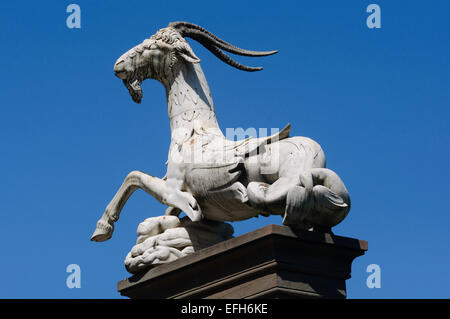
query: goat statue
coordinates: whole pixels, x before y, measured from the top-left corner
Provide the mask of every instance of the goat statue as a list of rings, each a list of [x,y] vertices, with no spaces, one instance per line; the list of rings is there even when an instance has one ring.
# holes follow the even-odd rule
[[[142,189],[168,207],[165,213],[166,218],[177,216],[183,211],[193,224],[202,220],[219,222],[244,220],[261,215],[267,216],[271,214],[282,215],[284,225],[314,230],[329,231],[346,217],[350,209],[349,193],[338,175],[325,167],[325,156],[319,144],[307,137],[289,137],[290,125],[269,137],[252,137],[236,141],[227,139],[219,128],[210,91],[197,57],[185,39],[188,37],[197,41],[224,62],[238,69],[251,72],[262,70],[262,67],[251,67],[240,64],[227,55],[224,51],[243,56],[260,57],[274,54],[278,51],[261,52],[245,50],[229,44],[198,25],[185,22],[173,22],[121,56],[114,65],[115,75],[121,79],[135,102],[140,103],[143,96],[141,84],[145,79],[155,79],[162,83],[166,90],[168,113],[170,122],[171,136],[166,177],[158,178],[139,171],[130,172],[100,219],[91,240],[104,241],[110,238],[125,203],[136,189]]]

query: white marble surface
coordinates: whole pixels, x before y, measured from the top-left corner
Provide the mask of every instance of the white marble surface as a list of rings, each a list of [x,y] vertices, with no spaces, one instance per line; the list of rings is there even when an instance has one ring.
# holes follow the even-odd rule
[[[181,219],[175,216],[159,216],[149,218],[142,222],[138,227],[137,233],[138,237],[135,245],[127,255],[125,261],[125,266],[129,272],[135,273],[152,266],[173,261],[201,249],[223,241],[227,239],[232,238],[233,230],[232,226],[226,223],[202,221],[194,223],[187,218]]]
[[[127,200],[136,189],[142,189],[168,207],[166,216],[177,216],[183,211],[193,223],[204,220],[223,221],[238,221],[262,215],[282,215],[284,224],[292,227],[321,228],[329,229],[342,221],[350,211],[350,197],[344,184],[335,172],[325,167],[325,156],[320,144],[306,137],[289,137],[290,125],[269,137],[249,138],[235,141],[224,136],[219,127],[210,90],[198,58],[186,40],[190,37],[198,41],[223,61],[232,66],[245,71],[257,71],[261,69],[244,66],[224,55],[224,50],[238,55],[257,56],[271,55],[277,51],[260,52],[250,51],[237,48],[218,38],[202,28],[188,23],[172,23],[122,55],[114,66],[115,73],[124,83],[134,101],[140,103],[143,97],[141,83],[147,79],[155,79],[165,86],[171,134],[166,174],[162,179],[140,171],[129,173],[97,224],[92,240],[103,241],[111,238],[114,227]],[[174,219],[168,219],[166,229],[161,220],[148,220],[141,228],[142,232],[140,245],[127,259],[130,265],[138,264],[136,257],[148,263],[169,261],[188,252],[189,242],[185,230],[176,228]],[[257,110],[243,105],[250,113]],[[163,241],[171,245],[160,245]],[[152,132],[148,129],[155,136],[161,132]],[[153,223],[160,225],[155,229]],[[143,230],[152,229],[149,233]]]

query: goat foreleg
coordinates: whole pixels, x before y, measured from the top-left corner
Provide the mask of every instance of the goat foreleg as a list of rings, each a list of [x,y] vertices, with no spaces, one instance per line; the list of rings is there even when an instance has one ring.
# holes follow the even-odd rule
[[[180,191],[182,182],[175,180],[164,180],[139,171],[132,171],[125,179],[123,183],[114,197],[108,205],[104,213],[97,223],[96,229],[90,240],[95,241],[105,241],[111,238],[114,230],[114,224],[119,218],[122,210],[125,204],[134,191],[138,189],[142,189],[163,204],[180,209],[186,213],[191,220],[196,221],[200,220],[202,216],[198,205],[194,197],[188,193]]]

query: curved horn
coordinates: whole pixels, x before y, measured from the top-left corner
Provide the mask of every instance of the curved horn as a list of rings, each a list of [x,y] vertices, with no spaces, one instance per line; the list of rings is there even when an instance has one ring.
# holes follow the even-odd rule
[[[229,56],[218,48],[208,43],[203,43],[204,46],[217,57],[227,64],[241,70],[250,72],[259,71],[263,69],[262,67],[252,67],[243,65],[234,60]]]
[[[215,35],[200,26],[191,23],[179,21],[180,22],[173,22],[169,23],[169,27],[175,28],[184,36],[189,37],[196,36],[200,38],[194,39],[198,41],[204,40],[211,43],[220,48],[231,53],[237,54],[237,55],[254,57],[267,56],[272,55],[278,52],[277,50],[271,51],[256,51],[246,50],[235,46],[219,38]]]
[[[253,51],[241,49],[226,42],[200,26],[191,23],[179,21],[181,22],[171,22],[168,26],[177,30],[184,37],[189,37],[199,42],[200,43],[217,57],[226,63],[241,70],[250,72],[262,70],[262,67],[251,67],[243,65],[235,61],[220,49],[236,54],[244,56],[258,57],[271,55],[276,53],[279,51]]]

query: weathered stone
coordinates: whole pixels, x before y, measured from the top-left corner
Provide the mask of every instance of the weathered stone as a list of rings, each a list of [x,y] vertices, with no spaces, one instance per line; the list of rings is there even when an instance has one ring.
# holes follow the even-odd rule
[[[143,96],[141,84],[145,79],[154,79],[162,83],[166,90],[171,132],[167,173],[163,179],[138,171],[133,171],[128,175],[101,217],[90,240],[105,241],[112,237],[114,226],[127,200],[136,189],[142,189],[168,207],[166,215],[178,216],[182,210],[194,223],[203,220],[220,222],[244,220],[261,215],[284,215],[283,224],[299,228],[329,230],[343,220],[350,210],[350,199],[347,189],[337,174],[325,167],[325,156],[319,144],[307,137],[289,137],[290,125],[268,137],[253,137],[235,141],[224,136],[218,124],[209,87],[196,55],[185,39],[189,37],[201,43],[225,63],[244,71],[258,71],[262,69],[242,65],[227,56],[222,50],[239,55],[258,57],[272,55],[278,51],[257,52],[238,48],[222,40],[199,26],[184,22],[175,22],[157,32],[121,56],[114,66],[114,73],[121,79],[135,102],[140,103]],[[176,229],[165,234],[172,243],[165,245],[158,243],[164,233],[155,228],[138,239],[138,247],[127,257],[128,269],[166,261],[171,261],[184,255],[182,248],[191,251],[185,229]],[[151,226],[150,221],[143,229]]]
[[[204,248],[218,243],[231,238],[234,231],[232,226],[226,223],[213,221],[204,220],[197,222],[193,222],[187,217],[180,220],[175,216],[160,216],[147,219],[138,226],[138,238],[136,244],[127,255],[125,261],[125,267],[131,273],[136,273],[153,266],[170,262]]]

